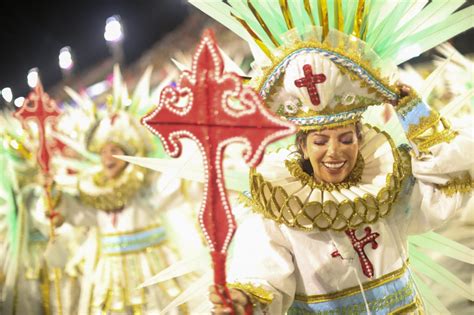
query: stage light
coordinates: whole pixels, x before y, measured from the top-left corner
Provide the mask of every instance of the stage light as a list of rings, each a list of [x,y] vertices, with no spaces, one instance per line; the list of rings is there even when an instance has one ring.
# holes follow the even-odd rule
[[[106,80],[95,84],[86,89],[87,94],[91,97],[94,97],[103,93],[107,91],[109,87],[109,85]]]
[[[23,97],[19,97],[14,100],[14,105],[17,107],[21,107],[23,105],[25,98]]]
[[[68,46],[61,48],[59,55],[59,65],[61,69],[66,70],[70,70],[73,66],[73,61],[71,52],[71,48]]]
[[[120,20],[120,16],[116,15],[115,15],[111,17],[109,17],[106,21],[106,23],[104,35],[105,40],[109,42],[118,42],[122,40],[123,38],[123,32],[122,25]]]
[[[7,87],[2,89],[1,94],[4,99],[7,103],[10,103],[12,100],[13,96],[11,88]]]
[[[37,68],[33,68],[29,70],[27,77],[28,86],[31,88],[35,88],[38,83],[39,77],[38,70]]]

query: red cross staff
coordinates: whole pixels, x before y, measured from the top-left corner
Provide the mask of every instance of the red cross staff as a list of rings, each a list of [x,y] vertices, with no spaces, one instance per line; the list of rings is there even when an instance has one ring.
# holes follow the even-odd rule
[[[306,87],[311,101],[313,105],[320,105],[320,99],[316,84],[325,82],[327,77],[323,74],[312,74],[312,68],[310,64],[305,64],[303,67],[304,77],[301,78],[294,81],[295,87]]]
[[[46,136],[47,124],[53,125],[61,113],[55,101],[50,98],[48,94],[44,92],[41,82],[39,80],[36,87],[31,91],[20,109],[13,115],[22,122],[24,128],[28,129],[27,122],[31,121],[37,125],[38,131],[39,144],[37,154],[37,160],[41,170],[45,178],[50,178],[50,165],[52,148],[56,145],[55,142],[49,142]],[[53,220],[57,213],[53,209],[51,194],[51,182],[45,181],[46,200],[50,218],[50,240],[54,240],[55,237]],[[58,313],[62,315],[61,296],[59,282],[59,269],[53,267],[54,273],[54,281],[56,293],[56,301],[58,309]]]
[[[355,232],[355,229],[349,229],[344,232],[350,239],[351,243],[359,258],[359,259],[363,273],[369,278],[372,278],[374,275],[374,269],[373,265],[364,250],[366,245],[371,244],[372,249],[377,249],[378,245],[375,239],[381,235],[377,232],[372,233],[370,227],[364,228],[365,234],[361,239],[357,239]],[[332,253],[332,257],[341,257],[340,253],[337,250]]]
[[[225,286],[226,282],[225,270],[226,252],[236,228],[236,224],[226,194],[223,172],[223,154],[226,146],[235,142],[243,143],[247,148],[243,158],[252,167],[257,166],[263,157],[265,147],[272,142],[296,132],[292,124],[280,120],[266,110],[261,99],[255,91],[248,87],[243,86],[241,78],[233,73],[223,73],[224,63],[214,39],[213,32],[207,29],[204,33],[193,57],[192,70],[183,72],[176,87],[167,87],[161,92],[159,104],[153,111],[142,118],[142,123],[161,140],[167,153],[174,158],[181,154],[180,138],[191,138],[196,142],[204,158],[205,188],[199,216],[199,222],[211,251],[214,270],[214,283],[224,287],[223,304],[229,306],[231,302],[228,290]]]
[[[48,175],[50,171],[51,149],[51,145],[47,142],[46,135],[46,127],[48,123],[54,123],[59,115],[61,114],[55,101],[51,99],[47,93],[44,93],[43,88],[40,82],[38,83],[25,100],[21,108],[14,114],[23,124],[24,128],[28,128],[26,123],[32,121],[37,125],[38,129],[39,145],[38,149],[37,160],[43,173]]]

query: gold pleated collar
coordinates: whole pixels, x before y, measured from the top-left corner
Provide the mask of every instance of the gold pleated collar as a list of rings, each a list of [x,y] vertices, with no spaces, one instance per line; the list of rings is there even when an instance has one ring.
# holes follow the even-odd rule
[[[129,164],[117,178],[109,180],[108,181],[102,171],[97,172],[94,174],[89,174],[81,178],[78,183],[79,197],[84,204],[103,211],[112,212],[123,209],[142,187],[146,180],[146,172],[143,168],[130,164]]]
[[[359,150],[360,160],[346,182],[333,185],[319,184],[312,180],[310,175],[305,173],[292,159],[291,150],[282,150],[277,153],[268,156],[258,170],[253,169],[250,174],[250,182],[251,198],[247,202],[252,210],[270,219],[293,228],[306,231],[321,230],[333,230],[340,231],[350,228],[355,228],[363,224],[373,223],[389,214],[400,192],[403,180],[409,172],[410,159],[406,157],[408,153],[397,148],[390,136],[374,127],[366,125],[363,129],[363,138]]]

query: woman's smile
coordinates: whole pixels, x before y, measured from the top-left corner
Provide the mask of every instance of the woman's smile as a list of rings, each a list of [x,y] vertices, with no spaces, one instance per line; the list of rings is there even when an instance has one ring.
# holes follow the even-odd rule
[[[357,130],[355,124],[343,127],[310,132],[307,136],[304,142],[300,144],[306,160],[310,162],[314,176],[319,182],[334,183],[339,183],[345,180],[351,172],[355,165],[357,160],[359,145],[357,134]]]

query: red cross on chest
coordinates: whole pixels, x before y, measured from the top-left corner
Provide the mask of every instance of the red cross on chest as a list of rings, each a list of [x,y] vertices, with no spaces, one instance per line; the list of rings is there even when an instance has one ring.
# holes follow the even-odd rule
[[[326,82],[326,77],[323,73],[319,74],[312,74],[312,68],[310,64],[305,64],[303,67],[304,77],[298,79],[294,81],[295,86],[301,88],[306,86],[312,105],[320,105],[320,99],[316,84]]]
[[[375,239],[381,235],[376,232],[372,233],[371,228],[369,227],[364,228],[365,234],[362,238],[358,239],[355,234],[356,230],[354,229],[349,229],[344,232],[349,238],[353,247],[357,254],[364,274],[365,275],[370,278],[372,278],[374,274],[374,268],[372,264],[364,250],[366,245],[371,244],[372,249],[377,249],[378,245]],[[331,254],[332,257],[341,257],[340,253],[337,250],[333,252]]]

